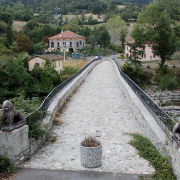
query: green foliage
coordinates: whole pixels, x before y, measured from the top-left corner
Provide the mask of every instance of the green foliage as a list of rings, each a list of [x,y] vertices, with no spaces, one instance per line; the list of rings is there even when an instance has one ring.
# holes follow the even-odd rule
[[[160,81],[159,88],[162,90],[167,90],[165,89],[172,90],[176,87],[175,80],[170,77],[167,75],[166,75],[162,77]]]
[[[13,33],[12,28],[9,22],[6,29],[6,37],[5,42],[5,46],[8,48],[12,45],[13,41],[13,35],[14,37]]]
[[[28,122],[29,128],[28,137],[31,138],[35,138],[36,140],[39,139],[40,136],[46,135],[46,131],[44,130],[41,122],[30,122],[29,124]]]
[[[153,50],[154,55],[160,56],[161,58],[161,66],[164,66],[166,60],[175,52],[177,47],[177,43],[176,42],[178,41],[176,33],[177,31],[175,30],[177,25],[176,24],[173,18],[172,19],[170,13],[171,11],[169,5],[171,4],[171,0],[167,0],[165,1],[162,0],[158,1],[154,1],[150,3],[146,10],[139,14],[138,19],[138,23],[141,24],[142,28],[144,28],[144,32],[145,41],[148,41],[150,46]]]
[[[32,97],[31,99],[27,98],[25,100],[25,97],[21,94],[17,97],[15,97],[11,99],[10,100],[16,109],[25,115],[25,116],[34,111],[40,106],[42,102],[41,98],[37,97]]]
[[[9,162],[8,158],[4,155],[5,156],[0,155],[0,173],[3,173],[6,177],[8,173],[9,174],[15,171],[16,169],[16,167]]]
[[[155,174],[150,177],[154,179],[155,180],[176,180],[176,178],[172,170],[172,166],[169,159],[162,156],[161,155],[159,152],[151,142],[148,138],[144,137],[141,134],[135,133],[131,134],[128,135],[131,135],[133,138],[134,139],[130,141],[130,144],[134,146],[139,152],[139,155],[149,161],[155,169],[156,170]]]
[[[20,54],[16,57],[9,56],[1,56],[0,63],[0,92],[1,90],[0,97],[0,103],[7,99],[11,99],[15,97],[18,97],[20,93],[21,94],[25,97],[23,98],[42,97],[47,96],[48,93],[58,85],[62,82],[61,75],[57,73],[53,67],[47,63],[46,62],[45,67],[35,67],[33,71],[30,73],[28,72],[26,66],[27,68],[26,56],[23,55],[25,54]]]
[[[160,66],[159,67],[156,71],[155,77],[154,79],[157,84],[158,84],[160,89],[162,90],[169,89],[167,90],[172,90],[177,87],[178,87],[178,82],[176,82],[178,78],[175,78],[176,74],[175,76],[175,71],[169,69],[167,65],[163,66],[164,67]]]
[[[133,81],[139,86],[143,89],[144,89],[148,86],[152,84],[151,83],[152,74],[145,72],[143,70],[141,65],[137,65],[135,66],[131,63],[128,62],[124,64],[123,68],[123,72]]]
[[[128,31],[127,28],[123,28],[120,33],[120,38],[119,39],[121,42],[122,49],[124,50],[125,46],[125,43]]]
[[[73,75],[79,71],[79,68],[75,68],[69,65],[63,67],[64,69],[62,74],[65,74],[68,75],[66,74]]]

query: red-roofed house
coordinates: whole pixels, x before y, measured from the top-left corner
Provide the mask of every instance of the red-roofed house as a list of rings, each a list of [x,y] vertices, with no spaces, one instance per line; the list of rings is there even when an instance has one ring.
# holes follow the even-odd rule
[[[86,37],[80,35],[73,32],[66,30],[68,31],[63,32],[62,30],[62,32],[58,34],[48,38],[49,40],[50,48],[48,49],[60,49],[62,52],[64,48],[67,52],[68,51],[76,53],[78,49],[84,49],[84,48],[86,44]]]

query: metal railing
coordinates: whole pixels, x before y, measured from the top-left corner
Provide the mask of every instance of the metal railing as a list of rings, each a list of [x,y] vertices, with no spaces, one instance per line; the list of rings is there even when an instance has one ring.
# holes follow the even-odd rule
[[[173,129],[175,123],[172,118],[159,107],[145,92],[130,79],[126,74],[122,72],[116,60],[113,57],[113,59],[117,66],[121,75],[134,92],[138,97],[150,113],[156,121],[157,123],[166,134],[170,131],[171,133]]]
[[[41,106],[32,113],[26,117],[27,123],[31,122],[34,123],[32,122],[37,122],[38,120],[42,120],[46,115],[48,109],[50,105],[61,91],[71,82],[78,76],[88,67],[93,63],[96,61],[101,59],[102,58],[98,58],[96,59],[95,59],[86,65],[85,67],[80,70],[75,74],[65,81],[56,87],[50,92],[41,105]]]

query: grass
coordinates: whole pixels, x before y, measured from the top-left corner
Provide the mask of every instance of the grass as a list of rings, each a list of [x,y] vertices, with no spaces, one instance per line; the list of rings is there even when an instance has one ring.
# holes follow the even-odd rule
[[[22,30],[22,27],[28,22],[22,21],[13,21],[13,23],[12,28],[18,32]]]
[[[174,175],[172,170],[172,166],[170,162],[170,159],[162,156],[161,155],[159,152],[148,138],[142,136],[141,134],[137,133],[130,133],[129,135],[133,138],[130,142],[130,144],[136,148],[139,152],[139,155],[143,158],[149,161],[156,171],[155,172],[153,175],[143,176],[145,175],[140,176],[141,179],[156,180],[176,180],[176,176]]]
[[[97,17],[99,16],[91,13],[87,13],[86,15],[85,13],[86,18],[86,22],[91,14],[92,15],[93,19],[97,19],[100,23],[101,22],[104,20],[105,15],[100,15],[100,18]],[[77,15],[63,15],[63,19],[65,22],[66,18],[69,20],[73,19],[71,18],[76,18],[77,16]],[[81,15],[79,15],[78,14],[78,18],[81,19]]]
[[[70,59],[72,60],[67,60],[64,62],[63,63],[63,68],[64,66],[68,66],[68,65],[74,68],[82,69],[83,67],[87,65],[90,61],[88,60],[81,60],[83,59],[78,60],[74,60]]]

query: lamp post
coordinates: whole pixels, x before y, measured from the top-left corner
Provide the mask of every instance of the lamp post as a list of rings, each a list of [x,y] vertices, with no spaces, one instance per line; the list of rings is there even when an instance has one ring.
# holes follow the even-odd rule
[[[65,45],[64,47],[64,63],[65,61]]]
[[[65,61],[65,53],[66,45],[64,45],[64,63]],[[66,43],[67,45],[69,44],[67,43]]]

